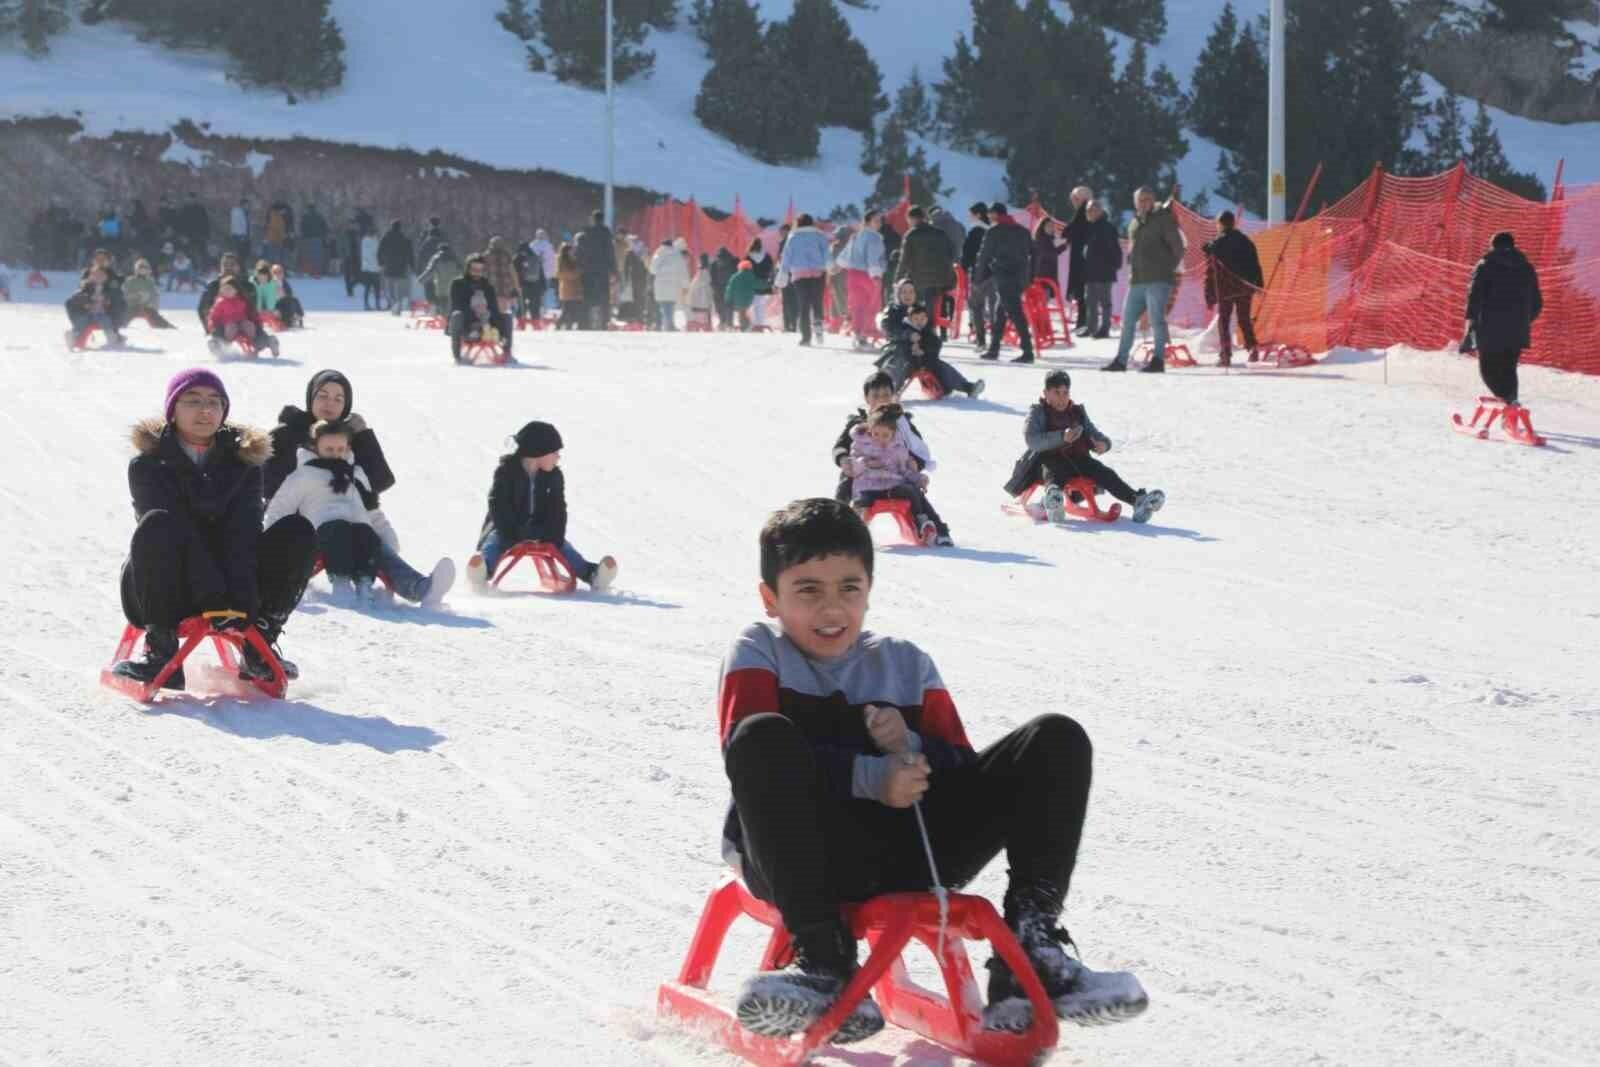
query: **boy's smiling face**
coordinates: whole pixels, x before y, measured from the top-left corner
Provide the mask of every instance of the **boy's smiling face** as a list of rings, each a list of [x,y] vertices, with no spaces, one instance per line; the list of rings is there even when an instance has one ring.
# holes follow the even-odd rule
[[[777,590],[762,582],[760,591],[767,615],[778,620],[786,636],[809,657],[820,659],[836,658],[851,648],[860,634],[867,610],[871,582],[864,564],[857,556],[837,553],[790,566],[778,574]]]

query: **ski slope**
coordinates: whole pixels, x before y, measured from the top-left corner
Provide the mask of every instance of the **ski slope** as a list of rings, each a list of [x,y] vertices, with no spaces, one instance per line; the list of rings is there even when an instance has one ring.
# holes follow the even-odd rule
[[[304,674],[282,703],[174,698],[143,710],[95,684],[122,625],[115,581],[132,525],[125,480],[128,424],[157,410],[168,376],[206,358],[187,297],[169,308],[179,332],[132,328],[133,352],[64,354],[56,286],[0,308],[0,424],[11,456],[0,470],[0,556],[7,573],[0,639],[0,1060],[25,1064],[732,1064],[654,1017],[654,986],[674,973],[719,867],[717,841],[726,798],[713,713],[718,660],[738,627],[757,616],[756,532],[767,511],[794,497],[832,492],[828,450],[870,361],[837,347],[803,351],[786,336],[521,334],[522,369],[456,369],[440,336],[349,309],[340,286],[303,282],[312,329],[285,337],[282,360],[223,366],[236,420],[267,426],[320,367],[344,369],[400,480],[384,503],[414,564],[470,553],[503,437],[537,416],[563,432],[574,543],[622,563],[614,595],[541,596],[452,593],[443,611],[343,609],[312,591],[283,639]],[[1600,380],[1526,369],[1523,388],[1548,449],[1479,442],[1449,432],[1446,415],[1477,395],[1473,364],[1437,354],[1340,352],[1311,370],[1099,375],[1108,341],[1050,354],[1116,445],[1108,459],[1135,484],[1164,487],[1169,504],[1151,525],[1039,527],[1000,513],[1000,491],[1043,371],[955,360],[989,382],[984,400],[911,405],[940,465],[931,490],[960,547],[882,550],[868,626],[914,638],[935,657],[978,744],[1045,710],[1083,721],[1097,745],[1096,787],[1066,921],[1091,965],[1138,970],[1153,999],[1145,1018],[1111,1029],[1065,1031],[1054,1064],[1579,1064],[1600,1062],[1596,739],[1600,714],[1600,583],[1594,563]],[[950,1064],[937,1048],[883,1036],[821,1064]],[[730,943],[715,985],[730,990],[759,955],[749,929]],[[996,863],[975,886],[995,895],[1004,873]]]

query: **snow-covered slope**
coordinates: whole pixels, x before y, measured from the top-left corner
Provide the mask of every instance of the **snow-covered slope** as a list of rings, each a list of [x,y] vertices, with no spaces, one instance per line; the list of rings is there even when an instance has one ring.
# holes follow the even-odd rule
[[[500,0],[454,0],[447,16],[433,0],[334,0],[333,9],[346,37],[348,73],[343,88],[327,97],[289,105],[281,94],[244,91],[227,81],[218,54],[179,53],[139,42],[124,27],[76,25],[53,41],[45,62],[30,61],[11,45],[0,48],[0,117],[51,115],[76,116],[92,135],[121,130],[165,130],[186,117],[219,133],[266,137],[305,136],[374,146],[437,150],[504,167],[540,167],[597,180],[604,177],[603,96],[525,71],[521,44],[493,20]],[[749,212],[781,217],[791,199],[803,210],[823,211],[865,198],[872,182],[859,171],[861,136],[839,128],[823,131],[820,160],[809,166],[775,167],[756,163],[694,119],[693,100],[709,63],[685,22],[675,32],[650,34],[657,61],[654,75],[619,87],[617,180],[728,208],[740,196]],[[925,80],[937,80],[957,34],[971,31],[969,0],[919,0],[912,18],[899,3],[879,3],[874,9],[841,8],[859,38],[871,47],[891,93],[917,68]],[[1568,182],[1600,181],[1600,129],[1534,123],[1494,113],[1512,162],[1549,180],[1558,159],[1566,157]],[[1167,0],[1169,34],[1151,53],[1186,83],[1223,0]],[[1004,195],[1003,168],[999,162],[928,145],[958,204]],[[1180,177],[1191,196],[1214,184],[1217,148],[1191,136],[1192,150],[1180,166]],[[762,12],[769,21],[789,16],[793,0],[763,0]]]
[[[121,626],[115,583],[132,524],[124,475],[128,423],[155,410],[169,374],[206,358],[186,307],[173,334],[134,329],[135,352],[63,354],[61,276],[35,307],[0,305],[0,384],[9,461],[0,470],[0,709],[0,1060],[57,1065],[271,1063],[732,1064],[653,1018],[654,985],[676,970],[717,863],[726,784],[718,756],[713,692],[719,657],[738,627],[757,616],[755,533],[766,511],[795,496],[832,491],[827,445],[857,398],[867,359],[778,336],[522,335],[523,370],[452,368],[439,336],[349,309],[338,285],[303,282],[313,329],[285,338],[283,361],[223,366],[238,420],[266,424],[321,366],[342,367],[400,478],[384,502],[413,561],[470,552],[501,437],[532,417],[552,419],[563,432],[574,542],[623,563],[615,596],[452,595],[447,610],[358,613],[309,596],[284,639],[304,673],[285,702],[177,700],[142,711],[94,684]],[[1149,527],[1035,526],[1000,513],[1000,490],[1043,370],[955,360],[990,381],[984,401],[913,405],[940,464],[932,490],[961,547],[882,552],[870,625],[917,639],[936,659],[979,743],[1047,709],[1078,716],[1096,741],[1096,788],[1067,922],[1089,962],[1139,970],[1154,997],[1147,1017],[1113,1029],[1066,1031],[1055,1063],[1170,1065],[1208,1063],[1574,1064],[1600,1062],[1593,1008],[1600,972],[1593,889],[1600,879],[1594,740],[1600,721],[1600,582],[1592,562],[1600,381],[1528,370],[1523,390],[1552,445],[1540,452],[1453,435],[1444,415],[1479,391],[1471,362],[1432,354],[1342,352],[1310,371],[1099,375],[1099,343],[1052,356],[1117,445],[1108,459],[1133,481],[1166,489],[1169,505]],[[882,1038],[867,1051],[820,1056],[822,1064],[949,1063],[924,1043],[902,1053]],[[760,954],[752,931],[733,940],[716,986],[729,990]],[[976,888],[998,891],[1002,862]]]

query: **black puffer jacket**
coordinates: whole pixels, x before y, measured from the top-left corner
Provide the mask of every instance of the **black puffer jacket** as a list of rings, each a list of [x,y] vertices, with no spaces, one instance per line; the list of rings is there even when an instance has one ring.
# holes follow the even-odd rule
[[[1543,303],[1536,272],[1521,251],[1514,248],[1492,249],[1475,267],[1468,300],[1467,318],[1473,325],[1478,350],[1489,352],[1520,351],[1531,345],[1531,324],[1542,312]]]
[[[1099,284],[1110,284],[1115,282],[1123,261],[1123,252],[1120,237],[1115,226],[1108,217],[1102,215],[1097,221],[1087,222],[1084,251],[1084,275],[1086,283]]]
[[[1214,306],[1218,301],[1247,298],[1264,285],[1264,278],[1256,247],[1249,237],[1236,229],[1223,231],[1217,238],[1203,246],[1207,259],[1205,293],[1208,306]]]
[[[567,512],[564,491],[564,476],[559,467],[549,472],[540,471],[530,478],[516,455],[504,455],[495,470],[488,501],[488,510],[480,535],[480,545],[491,531],[498,532],[502,543],[506,547],[528,540],[561,544],[565,539]]]
[[[461,275],[453,281],[450,288],[450,307],[452,312],[461,312],[465,318],[471,315],[471,303],[472,295],[475,291],[484,293],[491,320],[497,320],[501,314],[495,288],[485,277],[475,278],[470,275]]]
[[[191,594],[198,602],[221,604],[254,617],[259,607],[256,580],[257,552],[263,515],[261,466],[271,454],[267,435],[254,428],[224,425],[199,466],[183,451],[174,428],[158,419],[146,419],[132,429],[132,443],[138,455],[128,463],[128,479],[135,515],[141,518],[151,510],[164,510],[191,527],[196,535],[189,539],[186,569]]]
[[[998,284],[1025,286],[1030,280],[1030,270],[1033,248],[1032,239],[1027,229],[1007,215],[996,219],[984,236],[977,259],[975,273],[978,282],[993,278]]]
[[[263,471],[263,497],[269,502],[284,481],[297,467],[297,449],[308,446],[310,431],[316,420],[309,412],[316,392],[322,385],[332,383],[341,385],[345,394],[345,404],[339,418],[348,420],[353,410],[353,390],[347,378],[339,371],[323,371],[313,376],[307,385],[305,410],[289,404],[280,411],[278,426],[271,433],[272,454]],[[394,486],[396,480],[374,431],[369,427],[364,427],[350,438],[354,462],[365,474],[374,493],[381,494]]]

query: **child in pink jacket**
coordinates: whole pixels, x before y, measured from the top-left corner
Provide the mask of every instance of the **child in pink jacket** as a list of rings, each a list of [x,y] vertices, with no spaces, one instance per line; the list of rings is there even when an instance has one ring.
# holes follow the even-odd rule
[[[918,528],[931,523],[936,531],[935,543],[941,546],[953,545],[949,529],[933,508],[924,493],[929,479],[913,459],[905,442],[898,434],[900,409],[892,405],[876,410],[852,431],[850,459],[847,472],[852,479],[852,506],[862,513],[875,502],[885,499],[903,499],[911,502],[914,521]]]

